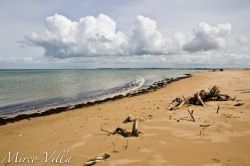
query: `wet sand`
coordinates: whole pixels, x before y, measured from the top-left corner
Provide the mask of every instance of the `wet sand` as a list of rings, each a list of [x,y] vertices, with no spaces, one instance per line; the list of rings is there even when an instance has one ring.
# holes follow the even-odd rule
[[[0,126],[0,162],[11,152],[12,157],[19,151],[19,158],[27,156],[37,158],[32,165],[56,165],[52,162],[53,156],[46,164],[44,152],[48,152],[48,155],[57,154],[66,150],[70,150],[62,159],[63,165],[84,165],[85,161],[99,154],[108,153],[111,157],[96,165],[108,165],[112,166],[119,165],[197,165],[250,165],[250,71],[242,70],[227,70],[223,72],[210,72],[196,73],[190,78],[177,81],[159,90],[137,96],[123,98],[115,101],[110,101],[85,108],[76,109],[48,116],[33,118],[29,120],[24,120]],[[183,106],[180,110],[171,111],[167,110],[169,102],[175,97],[190,96],[197,91],[210,88],[214,85],[217,85],[221,91],[233,97],[236,96],[236,101],[211,102],[207,102],[205,107],[197,106]],[[130,114],[139,117],[143,117],[145,121],[139,121],[139,129],[143,134],[135,138],[127,138],[117,135],[108,135],[100,129],[102,128],[109,131],[114,131],[118,126],[131,131],[132,123],[121,123]],[[195,123],[189,120],[188,108],[194,110]],[[240,106],[233,106],[237,103],[245,103]],[[218,115],[216,111],[219,104],[220,108]],[[22,164],[18,165],[28,165],[27,160]],[[10,165],[17,165],[13,160]],[[207,127],[202,127],[199,125],[210,125]],[[0,165],[4,165],[7,161],[5,160]],[[71,157],[69,163],[66,161]]]

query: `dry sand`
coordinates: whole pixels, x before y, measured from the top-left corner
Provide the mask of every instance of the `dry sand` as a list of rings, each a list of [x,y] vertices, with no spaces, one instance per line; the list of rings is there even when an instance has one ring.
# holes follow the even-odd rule
[[[182,165],[188,165],[192,166],[201,165],[207,166],[212,165],[216,166],[223,165],[250,165],[250,71],[238,70],[229,70],[222,72],[206,72],[194,74],[193,77],[175,82],[159,90],[138,96],[130,97],[93,106],[49,116],[36,118],[29,120],[23,120],[18,122],[0,126],[0,159],[2,160],[10,151],[13,156],[17,152],[24,156],[37,156],[38,160],[31,164],[24,163],[19,165],[62,165],[60,164],[44,164],[44,152],[51,154],[55,151],[58,153],[64,150],[69,150],[68,156],[73,157],[69,164],[61,164],[64,165],[84,165],[85,161],[99,154],[108,153],[112,156],[96,165],[108,165],[112,166],[121,165]],[[181,95],[190,96],[197,91],[210,88],[214,85],[217,85],[221,91],[233,97],[236,95],[238,100],[246,104],[239,106],[234,106],[238,101],[212,102],[208,102],[205,107],[197,106],[183,106],[180,110],[168,111],[168,103],[174,98]],[[131,130],[132,123],[122,124],[128,114],[147,119],[139,124],[139,130],[144,133],[136,138],[124,138],[118,135],[113,135],[107,136],[105,132],[101,131],[101,127],[112,132],[118,126]],[[188,109],[194,109],[195,122],[189,121]],[[211,126],[204,128],[200,127],[201,124],[207,124]],[[218,115],[216,112],[218,104],[220,108]],[[13,160],[11,165],[17,165]]]

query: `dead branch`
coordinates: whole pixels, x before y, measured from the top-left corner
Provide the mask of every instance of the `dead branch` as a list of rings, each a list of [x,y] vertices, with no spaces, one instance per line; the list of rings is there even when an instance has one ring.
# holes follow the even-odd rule
[[[220,108],[220,107],[218,104],[217,111],[216,111],[218,115]]]
[[[186,102],[186,97],[185,99],[184,95],[182,95],[183,100]]]
[[[191,117],[191,119],[194,123],[195,121],[195,119],[193,115],[194,111],[195,110],[188,110],[189,113]]]
[[[181,107],[185,102],[183,104],[183,100],[181,98],[177,97],[170,103],[169,109],[168,107],[169,110],[173,110],[177,108],[178,108],[179,105]]]
[[[179,105],[177,108],[179,109],[185,104],[185,100],[183,100]]]
[[[115,135],[113,134],[118,134],[123,136],[124,137],[138,137],[141,132],[138,130],[138,125],[139,121],[138,118],[134,121],[133,125],[132,130],[133,131],[129,132],[125,129],[119,127],[117,128],[116,129],[112,134]]]
[[[124,137],[128,137],[132,134],[130,133],[124,129],[119,127],[117,128],[116,129],[113,133],[113,135],[116,134],[122,135]]]
[[[138,137],[137,136],[139,135],[138,128],[138,122],[139,124],[138,118],[134,121],[132,129],[132,136]]]
[[[209,124],[205,125],[202,124],[199,126],[205,128],[211,126]]]
[[[125,123],[132,122],[136,119],[132,116],[134,115],[129,114],[131,115],[127,115],[129,116],[122,122]]]
[[[189,104],[205,106],[205,102],[210,101],[222,101],[235,100],[235,97],[233,98],[226,94],[221,94],[219,89],[217,86],[213,86],[212,88],[207,91],[203,90],[200,91],[195,93],[193,96],[185,98],[182,94],[182,99],[178,97],[177,97],[173,100],[170,103],[170,105],[168,109],[171,110],[177,109],[181,108],[184,104]]]
[[[109,131],[108,131],[104,129],[101,127],[101,131],[103,131],[107,133],[109,134],[107,135],[110,135],[114,133]]]
[[[199,94],[197,93],[196,95],[198,100],[203,107],[205,106],[205,105]]]
[[[129,115],[128,116],[123,122],[124,123],[133,122],[137,119],[131,114]],[[138,118],[139,121],[144,121],[146,120],[142,117]]]

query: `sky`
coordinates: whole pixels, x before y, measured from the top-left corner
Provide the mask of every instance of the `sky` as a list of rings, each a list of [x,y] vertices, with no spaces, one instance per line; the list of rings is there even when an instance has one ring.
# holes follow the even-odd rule
[[[208,1],[196,0],[94,0],[2,0],[0,2],[0,68],[4,69],[27,68],[99,68],[150,67],[230,67],[250,67],[250,0],[210,0]]]

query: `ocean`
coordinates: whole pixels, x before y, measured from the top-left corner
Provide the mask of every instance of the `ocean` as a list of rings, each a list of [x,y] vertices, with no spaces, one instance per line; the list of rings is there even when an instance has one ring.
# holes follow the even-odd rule
[[[40,112],[53,108],[71,105],[104,99],[108,97],[112,97],[120,94],[124,95],[135,90],[146,88],[156,82],[168,78],[174,78],[200,71],[193,69],[114,69],[79,69],[75,70],[71,69],[63,69],[59,70],[53,69],[43,69],[41,70],[37,69],[33,70],[33,69],[16,70],[0,70],[0,117],[3,118],[13,117],[17,115],[29,113]]]

